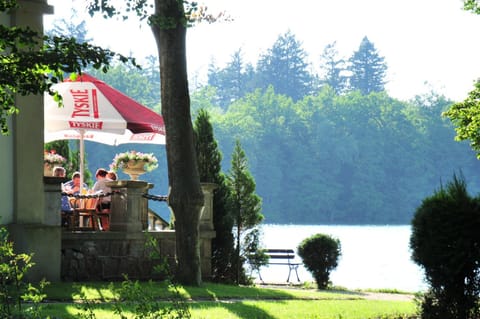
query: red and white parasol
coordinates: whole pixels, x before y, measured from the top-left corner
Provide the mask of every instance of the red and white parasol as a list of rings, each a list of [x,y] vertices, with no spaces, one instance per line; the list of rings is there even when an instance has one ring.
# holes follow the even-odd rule
[[[117,145],[125,143],[138,143],[165,144],[165,128],[162,116],[145,106],[144,106],[98,79],[85,73],[77,77],[75,81],[67,80],[52,87],[53,90],[58,92],[63,98],[63,107],[59,107],[57,102],[49,95],[45,95],[44,119],[45,123],[45,142],[68,139],[80,139],[80,170],[83,186],[84,154],[84,140],[92,141],[112,145]]]

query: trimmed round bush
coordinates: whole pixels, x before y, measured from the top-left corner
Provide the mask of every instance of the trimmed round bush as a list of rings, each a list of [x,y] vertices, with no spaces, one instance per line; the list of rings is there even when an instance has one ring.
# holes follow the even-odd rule
[[[479,318],[480,314],[478,299],[480,292],[480,201],[478,197],[473,197],[468,194],[465,181],[455,176],[453,180],[429,197],[425,198],[416,211],[412,223],[412,234],[410,240],[413,261],[425,270],[425,278],[430,290],[424,294],[422,302],[422,318],[429,319],[462,319]]]
[[[328,287],[330,272],[336,268],[338,264],[338,260],[341,255],[341,245],[339,240],[324,234],[316,234],[303,240],[297,248],[298,254],[302,259],[305,267],[311,273],[315,280],[319,289],[324,289]]]

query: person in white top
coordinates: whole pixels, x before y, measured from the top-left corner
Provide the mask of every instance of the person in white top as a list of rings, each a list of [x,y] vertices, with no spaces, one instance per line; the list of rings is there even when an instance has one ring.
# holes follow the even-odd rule
[[[97,181],[94,185],[93,190],[94,194],[101,193],[106,194],[111,192],[111,188],[106,185],[107,182],[111,181],[111,179],[107,178],[107,174],[108,174],[107,170],[103,169],[104,168],[99,168],[96,172],[96,177]],[[100,204],[102,209],[109,209],[110,207],[111,200],[111,196],[106,196],[101,198]]]

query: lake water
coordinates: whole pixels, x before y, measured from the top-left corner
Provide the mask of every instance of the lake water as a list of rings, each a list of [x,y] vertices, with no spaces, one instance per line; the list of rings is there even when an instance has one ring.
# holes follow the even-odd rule
[[[426,285],[423,279],[423,270],[412,261],[409,246],[411,231],[410,226],[348,226],[264,225],[262,242],[266,248],[291,248],[295,250],[302,240],[316,233],[320,233],[329,235],[340,240],[342,251],[338,266],[331,274],[330,278],[333,285],[354,289],[364,289],[368,288],[377,289],[395,289],[412,292],[426,290]],[[262,267],[261,275],[265,282],[285,282],[288,274],[287,266],[276,266]],[[304,267],[300,266],[298,272],[301,281],[313,281],[312,276]],[[296,277],[292,273],[291,282],[296,282]]]

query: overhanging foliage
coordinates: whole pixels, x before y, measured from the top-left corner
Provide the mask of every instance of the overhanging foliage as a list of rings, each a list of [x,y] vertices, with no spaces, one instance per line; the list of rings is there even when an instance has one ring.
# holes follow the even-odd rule
[[[7,123],[7,117],[18,113],[21,106],[15,104],[15,94],[24,96],[32,94],[42,94],[47,91],[61,103],[61,97],[50,89],[54,83],[62,81],[65,73],[80,73],[86,66],[91,66],[96,69],[100,69],[105,73],[108,69],[113,58],[117,58],[124,63],[129,61],[135,64],[134,59],[128,58],[112,51],[85,43],[77,43],[75,38],[59,36],[44,36],[28,27],[0,25],[0,59],[1,63],[0,72],[0,128],[2,135],[9,134],[9,129]],[[14,13],[16,1],[3,1],[0,7],[0,11]]]

